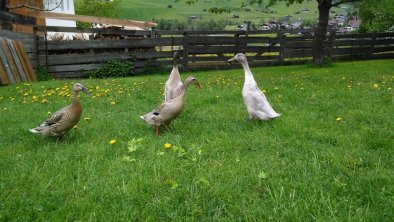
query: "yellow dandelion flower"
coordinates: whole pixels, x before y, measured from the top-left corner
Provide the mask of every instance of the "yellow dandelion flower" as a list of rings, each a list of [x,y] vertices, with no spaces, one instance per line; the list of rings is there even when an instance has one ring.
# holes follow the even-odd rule
[[[34,95],[33,97],[32,95],[32,99],[35,103],[38,99],[38,97]]]
[[[117,141],[114,139],[113,139],[109,141],[109,144],[113,145],[116,144]]]
[[[112,100],[111,104],[114,105],[117,103],[113,101]]]
[[[338,122],[342,120],[341,117],[337,117],[336,120]]]
[[[373,86],[373,88],[377,89],[378,87],[379,89],[379,85],[376,83],[374,83]]]
[[[42,99],[41,103],[44,104],[48,103],[46,102],[48,101],[44,98],[45,99]]]
[[[170,149],[172,145],[169,143],[165,143],[164,146],[166,149]]]

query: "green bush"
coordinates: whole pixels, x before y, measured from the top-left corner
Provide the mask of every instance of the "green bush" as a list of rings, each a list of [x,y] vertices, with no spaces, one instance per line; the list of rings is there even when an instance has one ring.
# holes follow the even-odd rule
[[[122,77],[129,76],[133,74],[133,63],[130,61],[125,61],[111,60],[113,61],[109,61],[102,65],[102,67],[98,69],[84,71],[84,72],[88,77],[97,78],[118,77]]]
[[[48,73],[45,67],[41,66],[39,66],[36,70],[36,74],[38,82],[39,81],[46,81],[51,79],[51,78]]]

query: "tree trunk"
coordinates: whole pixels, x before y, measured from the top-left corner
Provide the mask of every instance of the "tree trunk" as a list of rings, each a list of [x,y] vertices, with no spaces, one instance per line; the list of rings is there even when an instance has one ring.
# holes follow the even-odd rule
[[[313,43],[313,61],[315,65],[320,66],[323,64],[324,52],[324,42],[326,38],[328,22],[329,17],[329,13],[331,6],[331,0],[326,0],[320,1],[318,0],[319,20],[317,26],[315,27],[315,31]]]

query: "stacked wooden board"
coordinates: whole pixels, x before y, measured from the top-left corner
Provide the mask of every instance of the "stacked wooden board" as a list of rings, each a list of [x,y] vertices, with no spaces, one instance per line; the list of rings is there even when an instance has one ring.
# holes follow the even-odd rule
[[[26,52],[23,45],[20,41],[12,40],[5,38],[0,38],[0,84],[7,84],[23,82],[32,81],[36,81],[37,79],[36,75]]]

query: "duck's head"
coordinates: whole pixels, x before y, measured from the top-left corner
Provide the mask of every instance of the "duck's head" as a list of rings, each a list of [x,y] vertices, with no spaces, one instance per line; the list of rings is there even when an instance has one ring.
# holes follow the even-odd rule
[[[73,90],[77,92],[81,91],[85,93],[86,94],[90,94],[90,92],[80,83],[75,83],[73,87]]]
[[[173,54],[173,65],[176,66],[178,61],[180,58],[180,56],[179,51],[175,51]]]
[[[245,55],[243,53],[239,53],[237,54],[232,58],[227,61],[230,63],[234,61],[237,61],[241,63],[247,63],[247,59]]]
[[[196,87],[201,88],[201,86],[197,79],[193,76],[189,76],[185,81],[185,84],[190,85],[188,84],[193,83]]]

